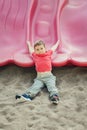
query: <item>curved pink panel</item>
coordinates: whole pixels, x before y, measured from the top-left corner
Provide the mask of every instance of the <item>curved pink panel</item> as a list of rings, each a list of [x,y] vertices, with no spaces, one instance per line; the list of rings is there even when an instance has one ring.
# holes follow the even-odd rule
[[[32,9],[33,15],[32,13],[30,19],[31,19],[29,27],[30,29],[30,34],[28,38],[31,42],[32,44],[39,39],[43,39],[45,41],[47,49],[49,49],[56,43],[58,39],[58,35],[59,35],[57,31],[58,25],[57,20],[57,16],[58,18],[57,13],[60,11],[58,10],[59,4],[59,0],[36,0],[38,1],[34,1],[34,5],[33,5]],[[61,66],[66,65],[68,61],[68,57],[69,57],[66,53],[64,54],[63,52],[59,54],[57,49],[57,51],[53,56],[52,60],[52,64],[55,66]]]
[[[23,0],[25,1],[19,0],[1,0],[0,3],[0,66],[10,63],[14,63],[20,66],[29,66],[33,65],[33,62],[29,55],[26,54],[28,54],[28,50],[26,44],[27,34],[26,29],[27,31],[27,23],[29,14],[33,1],[29,0]]]
[[[87,66],[87,50],[86,52],[87,46],[87,19],[86,15],[87,9],[87,4],[86,0],[23,0],[1,0],[0,3],[0,67],[9,63],[13,63],[19,66],[27,67],[30,66],[34,65],[34,63],[30,55],[29,54],[28,49],[26,44],[26,40],[30,40],[32,44],[33,46],[33,44],[36,40],[41,39],[45,41],[47,49],[49,49],[55,44],[58,39],[61,41],[59,46],[57,50],[54,54],[52,58],[52,64],[55,66],[61,66],[66,65],[69,63],[71,63],[78,66]]]
[[[79,66],[87,66],[87,1],[83,0],[70,0],[63,3],[63,5],[62,10],[60,16],[60,30],[61,40],[63,44],[62,46],[62,50],[64,50],[68,55],[69,53],[71,63]]]

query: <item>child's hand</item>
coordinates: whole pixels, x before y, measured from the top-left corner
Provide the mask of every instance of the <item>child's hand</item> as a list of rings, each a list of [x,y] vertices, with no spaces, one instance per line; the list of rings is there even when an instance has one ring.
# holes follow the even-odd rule
[[[31,45],[30,41],[26,41],[27,44],[29,49],[29,52],[32,53],[34,52],[34,50]]]
[[[56,43],[56,44],[53,45],[55,46],[52,46],[51,50],[54,51],[56,50],[60,42],[60,41],[59,39]]]
[[[58,45],[60,42],[60,40],[58,40],[57,43]]]
[[[30,45],[30,41],[26,41],[28,46]]]

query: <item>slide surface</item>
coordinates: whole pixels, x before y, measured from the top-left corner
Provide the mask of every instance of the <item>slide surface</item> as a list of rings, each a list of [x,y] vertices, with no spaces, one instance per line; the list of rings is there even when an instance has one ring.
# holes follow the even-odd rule
[[[35,41],[39,40],[40,39],[45,41],[47,49],[49,49],[56,43],[59,38],[60,40],[60,44],[55,53],[53,54],[52,61],[53,66],[63,66],[69,64],[71,64],[79,66],[87,66],[87,16],[86,18],[87,10],[87,1],[85,0],[14,0],[16,1],[12,0],[5,1],[7,0],[1,0],[0,5],[0,66],[1,66],[12,63],[22,67],[29,67],[34,65],[34,63],[28,51],[28,46],[27,48],[26,40],[30,40],[33,46]]]

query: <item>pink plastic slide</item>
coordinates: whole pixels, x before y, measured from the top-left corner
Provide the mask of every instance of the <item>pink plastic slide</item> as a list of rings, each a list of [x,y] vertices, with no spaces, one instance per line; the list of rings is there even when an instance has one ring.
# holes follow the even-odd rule
[[[28,48],[26,42],[28,40],[30,40],[33,46],[35,41],[40,39],[45,41],[47,49],[49,49],[56,43],[59,38],[60,40],[60,44],[53,56],[52,58],[52,62],[53,66],[63,66],[69,64],[71,64],[79,66],[87,66],[87,14],[87,1],[85,0],[1,0],[0,3],[0,66],[2,66],[11,63],[15,64],[22,67],[29,67],[34,65],[34,63],[28,51]]]

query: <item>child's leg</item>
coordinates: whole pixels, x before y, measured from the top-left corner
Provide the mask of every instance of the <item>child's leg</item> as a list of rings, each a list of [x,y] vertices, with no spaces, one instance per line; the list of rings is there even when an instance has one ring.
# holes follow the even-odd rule
[[[32,100],[41,90],[44,86],[44,83],[38,79],[36,78],[34,81],[33,85],[30,87],[28,89],[24,94],[20,95],[16,95],[16,97],[14,98],[18,99],[22,98],[29,101],[30,100]]]
[[[56,77],[53,75],[51,75],[45,79],[45,83],[50,94],[49,97],[52,102],[52,103],[57,104],[58,104],[59,100],[58,93],[58,91],[56,87]]]
[[[56,77],[53,75],[50,76],[45,79],[45,83],[50,94],[50,97],[55,94],[59,95],[58,94],[58,90],[56,86]]]
[[[41,90],[44,86],[44,83],[40,80],[36,78],[35,80],[34,78],[34,82],[31,87],[30,86],[26,92],[26,93],[31,96],[29,97],[33,97],[32,98],[36,96]]]

